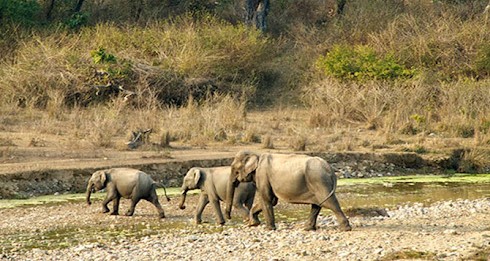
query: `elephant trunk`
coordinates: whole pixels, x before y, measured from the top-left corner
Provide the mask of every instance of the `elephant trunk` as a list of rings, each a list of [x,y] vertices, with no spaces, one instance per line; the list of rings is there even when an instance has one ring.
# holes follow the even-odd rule
[[[164,193],[167,201],[170,201],[170,199],[167,194],[165,186],[162,185],[163,190],[164,188]]]
[[[93,188],[93,185],[91,181],[89,181],[87,186],[86,193],[86,201],[88,205],[91,205],[91,201],[90,199]]]
[[[234,199],[235,185],[235,181],[232,179],[230,179],[227,185],[226,205],[225,208],[225,215],[227,219],[231,219],[231,215],[232,205]]]
[[[182,191],[182,195],[181,200],[179,206],[179,208],[183,210],[183,209],[187,208],[185,207],[185,203],[187,192],[189,190],[185,189]]]

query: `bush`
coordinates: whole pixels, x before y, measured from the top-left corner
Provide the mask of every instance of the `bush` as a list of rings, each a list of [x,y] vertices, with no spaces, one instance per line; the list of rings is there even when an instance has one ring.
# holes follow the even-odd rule
[[[6,23],[19,23],[23,25],[32,25],[36,22],[36,17],[40,14],[41,10],[41,6],[39,5],[38,1],[34,0],[7,0],[9,1],[2,0],[0,3],[0,25]]]
[[[350,47],[345,45],[335,45],[325,56],[321,56],[317,61],[317,66],[327,75],[340,79],[364,81],[365,80],[393,80],[399,78],[406,78],[414,76],[415,70],[407,69],[402,65],[400,65],[392,55],[378,56],[371,47],[359,45],[354,47]]]
[[[55,90],[64,94],[70,105],[75,103],[85,105],[91,104],[91,99],[100,99],[94,96],[95,87],[108,84],[121,85],[127,90],[135,93],[138,98],[138,105],[144,106],[145,100],[140,97],[157,98],[161,104],[184,105],[190,95],[197,99],[205,98],[208,93],[230,94],[234,96],[251,96],[255,91],[260,67],[269,61],[273,48],[268,39],[255,30],[250,30],[246,27],[227,24],[213,17],[206,16],[197,21],[190,17],[181,17],[169,22],[156,22],[143,27],[121,27],[109,24],[103,24],[93,27],[85,27],[79,32],[60,32],[26,41],[18,51],[17,59],[12,63],[0,67],[0,85],[0,90],[4,94],[0,98],[3,102],[16,101],[42,108],[49,103],[50,95]]]
[[[486,43],[481,46],[478,51],[475,63],[475,67],[476,71],[479,75],[485,76],[489,76],[490,74],[490,44]]]

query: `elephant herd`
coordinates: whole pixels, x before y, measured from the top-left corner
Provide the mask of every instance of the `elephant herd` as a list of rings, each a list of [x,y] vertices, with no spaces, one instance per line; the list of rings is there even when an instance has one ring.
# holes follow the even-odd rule
[[[275,230],[274,207],[280,200],[294,204],[311,204],[311,209],[305,230],[316,230],[317,218],[322,207],[326,207],[334,212],[341,230],[347,231],[352,230],[349,222],[342,210],[335,194],[337,178],[329,164],[321,158],[295,154],[276,154],[266,153],[260,154],[243,150],[236,154],[230,166],[207,168],[192,167],[183,178],[182,187],[182,196],[179,207],[184,210],[187,191],[197,189],[201,190],[195,214],[195,220],[197,224],[201,223],[202,212],[209,202],[213,206],[217,223],[223,225],[225,221],[220,205],[220,201],[225,201],[225,217],[230,220],[232,206],[238,210],[245,221],[251,226],[256,226],[261,223],[257,216],[263,211],[266,222],[266,227],[271,230]],[[106,188],[107,194],[102,203],[102,212],[110,212],[107,205],[113,200],[113,207],[111,215],[118,215],[120,197],[131,199],[131,205],[126,215],[131,216],[134,212],[136,204],[142,199],[149,201],[157,208],[160,218],[165,218],[164,210],[159,203],[156,188],[160,185],[152,180],[150,176],[139,170],[128,168],[115,168],[96,171],[88,181],[86,199],[89,206],[91,193]],[[170,200],[167,195],[164,189],[166,199]]]

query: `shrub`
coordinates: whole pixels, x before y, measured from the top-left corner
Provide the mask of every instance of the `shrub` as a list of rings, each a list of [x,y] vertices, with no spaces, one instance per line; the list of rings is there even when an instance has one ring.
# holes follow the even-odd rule
[[[23,25],[33,25],[36,21],[36,17],[41,13],[41,7],[37,0],[12,0],[6,1],[2,0],[0,3],[0,25],[6,22],[15,23],[19,23]]]
[[[490,74],[490,45],[489,43],[485,43],[479,48],[476,59],[475,64],[475,69],[478,74],[484,76],[489,76]]]
[[[251,96],[255,91],[260,67],[269,60],[272,48],[268,39],[255,30],[250,30],[246,27],[227,24],[213,17],[204,17],[197,21],[189,17],[182,17],[168,22],[157,22],[141,27],[122,27],[109,24],[101,24],[94,27],[85,27],[79,32],[60,32],[26,41],[17,51],[18,55],[15,62],[0,67],[0,90],[4,94],[0,98],[3,102],[20,101],[23,105],[32,104],[39,108],[44,108],[49,102],[51,90],[58,90],[63,93],[70,106],[75,103],[85,105],[100,98],[94,96],[94,87],[110,84],[122,85],[124,89],[134,92],[139,99],[143,96],[152,99],[156,97],[161,104],[185,105],[189,96],[194,96],[196,100],[204,99],[208,93],[229,94],[236,96]],[[144,106],[144,101],[140,99],[136,105]]]
[[[114,55],[106,52],[105,48],[101,47],[97,48],[99,49],[93,50],[90,53],[94,63],[96,64],[105,63],[114,63],[117,61]]]
[[[86,13],[80,12],[74,14],[68,19],[65,22],[66,26],[71,29],[78,29],[87,24],[89,15]]]
[[[408,69],[398,63],[393,55],[379,56],[371,47],[360,45],[353,47],[342,45],[335,45],[325,56],[321,56],[317,61],[317,65],[325,74],[339,79],[360,80],[391,80],[399,78],[406,78],[414,76],[415,72],[414,70]]]

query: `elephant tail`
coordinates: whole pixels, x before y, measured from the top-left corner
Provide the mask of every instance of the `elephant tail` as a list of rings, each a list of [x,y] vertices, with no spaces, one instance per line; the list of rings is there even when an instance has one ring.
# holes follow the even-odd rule
[[[168,201],[170,201],[170,199],[167,194],[165,186],[163,184],[155,182],[154,185],[157,187],[162,188],[164,189],[164,193],[167,200]]]
[[[335,193],[337,184],[337,178],[334,173],[333,179],[332,177],[333,181],[332,179],[333,186],[332,189],[325,199],[319,204],[318,205],[320,206],[328,200]]]

